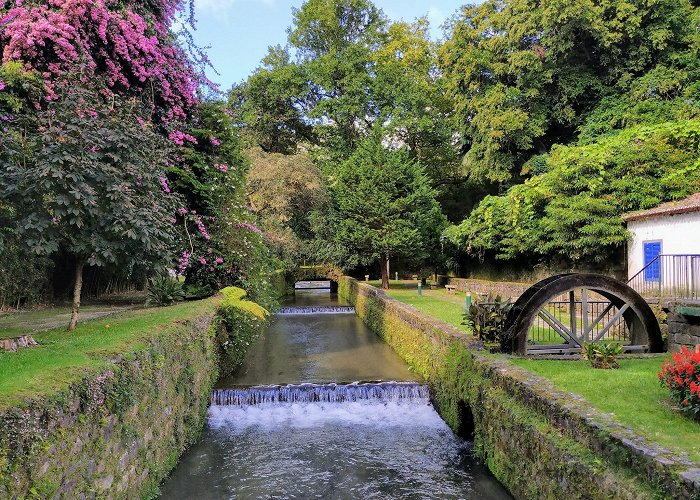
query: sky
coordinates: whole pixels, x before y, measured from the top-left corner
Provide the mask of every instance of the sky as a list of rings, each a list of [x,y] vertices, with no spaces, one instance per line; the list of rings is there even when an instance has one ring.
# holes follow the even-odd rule
[[[211,46],[207,51],[212,62],[219,75],[208,71],[209,78],[220,85],[223,91],[230,89],[232,85],[245,80],[259,65],[261,59],[267,52],[267,47],[275,44],[286,45],[286,30],[292,23],[292,7],[301,7],[303,0],[195,0],[195,14],[198,21],[194,37],[198,46]],[[400,20],[411,21],[418,17],[427,15],[431,25],[431,33],[434,38],[441,38],[442,32],[440,26],[465,3],[476,3],[451,0],[375,0],[374,4],[383,10],[390,20],[395,21]]]

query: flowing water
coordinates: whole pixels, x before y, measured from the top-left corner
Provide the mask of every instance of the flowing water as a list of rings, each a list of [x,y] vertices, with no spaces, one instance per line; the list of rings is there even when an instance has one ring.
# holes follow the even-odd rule
[[[431,406],[427,386],[355,316],[341,309],[332,314],[326,309],[317,314],[307,310],[278,314],[266,335],[253,346],[246,365],[237,376],[220,381],[213,393],[207,425],[200,441],[188,452],[162,488],[162,499],[276,498],[369,499],[459,498],[490,499],[510,498],[507,492],[472,456],[470,443],[455,436]],[[333,297],[313,291],[297,292],[296,298],[284,307],[344,307]]]

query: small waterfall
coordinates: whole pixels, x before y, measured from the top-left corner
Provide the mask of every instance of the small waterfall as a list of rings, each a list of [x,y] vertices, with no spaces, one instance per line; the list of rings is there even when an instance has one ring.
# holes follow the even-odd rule
[[[380,382],[376,383],[330,384],[314,384],[257,386],[248,388],[230,389],[215,389],[212,394],[211,405],[228,406],[243,406],[273,404],[278,403],[309,403],[313,402],[330,403],[365,401],[393,402],[402,401],[429,402],[429,390],[427,385],[411,382]]]
[[[355,308],[351,306],[302,306],[300,307],[281,307],[277,314],[282,315],[295,315],[318,314],[355,314]]]

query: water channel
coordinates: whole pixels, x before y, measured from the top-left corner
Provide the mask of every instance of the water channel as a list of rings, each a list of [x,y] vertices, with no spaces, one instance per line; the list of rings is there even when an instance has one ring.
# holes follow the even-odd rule
[[[352,499],[456,498],[493,499],[511,498],[507,492],[472,455],[471,443],[455,436],[431,406],[427,387],[387,345],[365,326],[359,318],[334,295],[322,290],[299,290],[274,319],[265,335],[252,347],[244,366],[233,376],[220,380],[213,394],[207,424],[201,440],[187,452],[161,491],[162,499],[293,498]]]

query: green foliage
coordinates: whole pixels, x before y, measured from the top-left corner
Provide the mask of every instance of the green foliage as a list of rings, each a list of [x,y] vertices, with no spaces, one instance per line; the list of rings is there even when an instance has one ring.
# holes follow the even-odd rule
[[[619,343],[602,341],[600,342],[589,342],[585,343],[582,349],[583,358],[589,361],[594,368],[605,369],[620,368],[616,357],[623,353],[623,348]]]
[[[264,228],[264,240],[273,253],[288,267],[301,265],[307,256],[312,263],[315,257],[304,255],[304,241],[314,237],[311,217],[327,210],[328,200],[326,189],[321,172],[306,153],[285,155],[277,153],[265,153],[261,148],[249,148],[245,153],[251,164],[247,179],[247,189],[252,206],[254,206]]]
[[[4,86],[3,90],[0,90],[0,115],[7,117],[21,113],[29,106],[36,102],[40,101],[44,94],[45,89],[43,80],[39,74],[35,72],[28,72],[20,61],[11,61],[0,64],[0,82],[3,82]],[[1,120],[0,125],[4,127],[4,120]]]
[[[267,153],[295,153],[299,142],[313,139],[312,128],[303,118],[301,107],[310,97],[310,88],[304,66],[291,62],[288,49],[277,46],[269,48],[268,54],[263,58],[262,65],[245,82],[233,87],[229,94],[229,105],[234,113],[234,119],[244,125],[257,144]]]
[[[0,310],[10,307],[30,306],[49,299],[51,295],[50,274],[54,264],[46,257],[38,256],[29,250],[17,240],[15,236],[11,235],[6,240],[2,252],[2,258],[0,262]]]
[[[681,93],[679,85],[688,62],[681,57],[688,49],[688,42],[693,33],[693,8],[689,0],[663,0],[651,3],[632,2],[628,0],[575,1],[558,0],[535,4],[527,0],[488,0],[479,6],[467,7],[452,21],[452,34],[440,51],[441,61],[450,94],[454,99],[466,154],[463,162],[473,180],[508,184],[517,177],[522,165],[534,154],[546,153],[553,144],[570,142],[588,115],[605,97],[616,96],[629,92],[632,98],[656,96],[663,98]],[[644,81],[632,82],[647,72],[651,72]]]
[[[257,300],[269,307],[274,307],[276,298],[268,279],[268,274],[278,267],[264,243],[259,229],[254,225],[256,218],[247,205],[246,178],[248,163],[241,153],[241,144],[224,104],[220,102],[209,102],[200,106],[197,117],[188,132],[197,142],[186,141],[181,151],[183,161],[167,168],[172,187],[188,201],[180,210],[178,220],[182,225],[184,233],[180,241],[182,249],[178,265],[178,272],[186,277],[185,287],[189,295],[200,297],[210,295],[227,286],[234,285],[244,288]]]
[[[338,224],[335,230],[335,240],[346,250],[342,264],[347,267],[372,264],[381,258],[382,265],[388,257],[400,256],[410,260],[419,260],[427,256],[430,251],[438,247],[440,231],[446,223],[432,189],[421,165],[411,159],[404,149],[393,150],[384,146],[380,129],[361,144],[356,152],[338,168],[332,187],[332,192],[338,211]]]
[[[506,299],[502,299],[500,295],[493,296],[492,294],[488,294],[483,300],[476,301],[471,304],[468,310],[464,315],[464,324],[468,326],[477,338],[482,341],[490,343],[497,342],[501,342],[503,336],[504,330],[503,326],[509,312],[513,305],[510,298]]]
[[[491,251],[500,259],[512,259],[521,256],[561,256],[573,262],[606,260],[627,240],[627,233],[620,215],[627,212],[653,207],[661,202],[685,197],[700,189],[700,164],[696,158],[700,143],[700,119],[670,122],[653,125],[637,125],[600,138],[594,143],[577,146],[556,146],[547,157],[547,171],[513,187],[505,195],[486,197],[463,223],[448,230],[446,234],[453,242],[469,253]]]
[[[245,300],[247,294],[245,290],[234,287],[227,287],[221,291],[223,299],[218,308],[217,312],[221,325],[217,333],[217,342],[219,350],[219,361],[221,374],[225,376],[234,371],[243,361],[248,348],[268,324],[269,312],[257,303]]]
[[[161,274],[154,277],[149,280],[147,295],[146,305],[163,306],[169,306],[176,302],[184,299],[184,293],[182,283],[178,280],[173,278],[168,275]]]
[[[162,137],[147,125],[141,126],[137,121],[140,109],[132,102],[116,98],[108,99],[81,85],[67,85],[61,88],[62,99],[48,103],[47,109],[36,114],[36,126],[25,126],[23,119],[12,122],[0,147],[0,191],[2,198],[13,210],[11,221],[14,232],[37,254],[50,255],[62,250],[91,265],[100,266],[117,263],[129,267],[146,262],[164,262],[171,256],[176,233],[172,220],[178,202],[174,195],[165,193],[160,181],[170,151]]]

